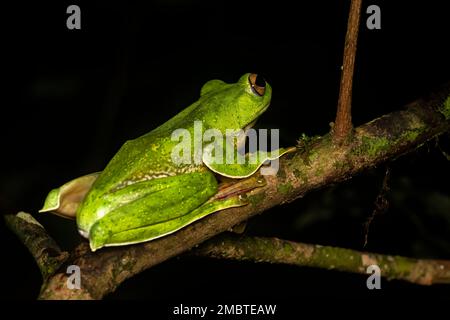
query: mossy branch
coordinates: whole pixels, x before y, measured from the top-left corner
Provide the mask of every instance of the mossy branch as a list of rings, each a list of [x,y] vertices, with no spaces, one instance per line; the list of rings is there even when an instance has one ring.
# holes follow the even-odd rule
[[[194,250],[192,255],[234,260],[243,260],[252,262],[294,265],[302,267],[311,267],[362,274],[366,274],[367,267],[371,265],[377,265],[381,271],[380,275],[389,279],[402,280],[422,285],[429,285],[441,283],[450,284],[450,261],[425,259],[415,259],[399,256],[378,254],[334,247],[300,243],[273,238],[228,236],[216,237],[206,242]]]
[[[126,279],[166,260],[182,253],[252,217],[270,208],[296,199],[313,190],[348,179],[364,170],[378,165],[415,149],[427,141],[449,130],[450,124],[448,113],[450,94],[450,83],[434,94],[411,104],[404,110],[385,115],[357,128],[350,143],[338,146],[333,143],[329,134],[314,140],[313,145],[308,148],[299,148],[297,152],[287,155],[280,160],[280,167],[276,176],[265,176],[267,184],[248,193],[249,205],[243,207],[227,209],[204,218],[171,235],[149,242],[135,245],[111,248],[105,248],[94,253],[90,252],[87,242],[83,242],[66,262],[81,267],[81,290],[71,290],[65,287],[68,276],[63,269],[53,268],[54,272],[44,284],[40,295],[40,299],[99,299],[113,291]],[[10,225],[37,259],[39,265],[40,256],[34,248],[35,241],[24,223],[14,223],[9,216]]]

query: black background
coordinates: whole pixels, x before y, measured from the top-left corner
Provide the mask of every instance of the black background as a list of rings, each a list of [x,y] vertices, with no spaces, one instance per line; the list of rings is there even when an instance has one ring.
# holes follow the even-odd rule
[[[191,1],[160,1],[133,4],[90,1],[21,3],[3,8],[5,68],[5,93],[1,108],[1,138],[0,213],[8,214],[23,210],[33,214],[66,250],[81,241],[72,222],[50,215],[36,214],[49,190],[77,176],[102,169],[124,141],[148,132],[196,100],[203,83],[215,77],[233,83],[245,72],[261,72],[273,88],[272,105],[257,123],[261,128],[280,128],[282,146],[293,145],[303,132],[310,136],[325,134],[334,119],[349,1],[295,2]],[[356,126],[397,109],[449,80],[449,20],[443,1],[364,1],[354,82],[353,121]],[[449,286],[422,287],[398,281],[383,280],[381,291],[368,291],[365,276],[305,268],[179,257],[157,266],[125,282],[109,299],[136,298],[170,302],[248,300],[264,302],[302,297],[379,298],[418,297],[450,297]],[[389,210],[373,221],[366,250],[414,257],[450,259],[450,204],[448,184],[448,163],[433,141],[389,164],[392,172]],[[304,242],[363,249],[363,223],[371,213],[383,178],[385,165],[364,173],[345,183],[316,191],[293,203],[274,208],[249,222],[246,234],[277,237]],[[1,221],[2,261],[1,295],[9,299],[34,299],[39,292],[40,274],[30,255]],[[370,3],[381,6],[382,30],[367,30],[365,10]],[[68,30],[66,9],[72,3],[81,7],[81,30]],[[442,137],[441,146],[448,151],[448,137]]]

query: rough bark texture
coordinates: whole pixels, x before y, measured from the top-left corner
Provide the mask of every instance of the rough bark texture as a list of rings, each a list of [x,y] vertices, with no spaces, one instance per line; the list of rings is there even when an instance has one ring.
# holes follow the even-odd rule
[[[77,264],[81,269],[81,290],[71,290],[66,287],[67,276],[64,265],[44,282],[39,299],[99,299],[116,289],[118,285],[131,276],[192,248],[212,237],[227,230],[257,214],[277,205],[295,200],[312,190],[348,179],[361,171],[397,157],[416,148],[432,138],[449,130],[450,124],[450,85],[446,85],[434,95],[410,104],[405,110],[388,114],[356,128],[353,138],[348,144],[338,146],[333,143],[329,134],[315,140],[306,149],[304,142],[299,145],[298,151],[283,157],[280,162],[280,167],[277,176],[265,176],[267,184],[248,193],[249,205],[243,207],[224,210],[206,217],[171,235],[146,243],[129,246],[102,249],[94,253],[90,252],[87,243],[82,243],[71,255],[66,264]],[[23,234],[29,234],[26,229],[12,228],[24,240]],[[10,225],[14,224],[15,217],[10,217]],[[25,245],[32,245],[25,236]]]

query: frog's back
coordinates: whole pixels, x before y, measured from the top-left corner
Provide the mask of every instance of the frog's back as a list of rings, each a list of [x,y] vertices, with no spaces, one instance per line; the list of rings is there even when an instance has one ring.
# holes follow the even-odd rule
[[[124,186],[139,182],[157,178],[162,178],[176,175],[182,172],[201,170],[201,166],[183,165],[175,165],[172,161],[171,157],[174,146],[180,142],[172,140],[172,134],[174,130],[182,128],[192,131],[193,127],[193,122],[188,115],[196,107],[197,103],[195,103],[190,106],[163,124],[152,131],[144,135],[132,140],[128,140],[111,160],[106,167],[95,183],[95,190],[101,193],[119,189]]]

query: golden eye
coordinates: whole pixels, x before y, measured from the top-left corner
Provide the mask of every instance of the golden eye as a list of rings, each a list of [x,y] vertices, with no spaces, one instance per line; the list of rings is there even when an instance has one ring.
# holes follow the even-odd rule
[[[266,83],[263,77],[253,73],[249,75],[249,82],[251,86],[253,92],[260,96],[262,96],[266,93],[265,92]]]

